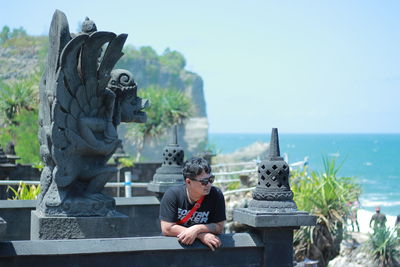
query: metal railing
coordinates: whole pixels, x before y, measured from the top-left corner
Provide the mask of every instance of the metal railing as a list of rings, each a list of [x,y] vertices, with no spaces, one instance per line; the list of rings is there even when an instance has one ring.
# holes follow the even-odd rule
[[[213,165],[211,166],[214,168],[224,167],[223,168],[229,167],[246,166],[252,165],[256,166],[252,169],[247,169],[239,171],[223,171],[212,173],[216,176],[229,176],[232,175],[257,173],[259,160],[255,160],[247,162],[229,163],[225,163]],[[105,187],[118,188],[125,187],[125,197],[132,197],[132,188],[146,188],[149,183],[141,182],[132,182],[132,174],[130,171],[124,172],[125,182],[110,182],[106,183]],[[26,185],[39,185],[40,181],[14,180],[0,180],[0,185],[20,185],[22,182]],[[224,192],[224,195],[234,194],[235,193],[253,190],[255,187],[249,188],[243,188]],[[221,179],[216,179],[215,182],[221,184],[225,183],[240,182],[240,179],[225,179],[221,177]],[[296,167],[303,166],[307,164],[308,159],[306,156],[303,161],[296,162],[288,165],[290,167]]]

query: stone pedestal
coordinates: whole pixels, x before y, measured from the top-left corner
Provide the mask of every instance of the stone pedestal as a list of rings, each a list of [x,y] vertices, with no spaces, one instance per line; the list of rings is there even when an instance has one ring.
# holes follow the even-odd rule
[[[98,216],[88,217],[52,217],[44,216],[36,211],[31,211],[31,240],[41,240],[64,239],[77,239],[100,238],[116,238],[128,236],[129,226],[129,217],[123,214],[118,213],[113,216],[108,216],[102,217]]]
[[[293,266],[293,230],[297,229],[301,226],[311,226],[316,224],[316,217],[300,211],[289,213],[278,213],[264,212],[261,210],[254,210],[246,208],[240,208],[233,211],[233,220],[254,227],[256,231],[262,238],[265,247],[264,250],[264,258],[262,266]]]

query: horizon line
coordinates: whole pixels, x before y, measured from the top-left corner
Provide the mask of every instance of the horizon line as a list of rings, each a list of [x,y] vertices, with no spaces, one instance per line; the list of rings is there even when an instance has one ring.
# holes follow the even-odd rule
[[[309,135],[318,134],[345,134],[352,135],[350,134],[359,135],[364,135],[368,134],[372,135],[374,134],[387,135],[400,135],[400,132],[279,132],[279,134],[305,134]],[[270,132],[209,132],[209,134],[265,134],[270,135]]]

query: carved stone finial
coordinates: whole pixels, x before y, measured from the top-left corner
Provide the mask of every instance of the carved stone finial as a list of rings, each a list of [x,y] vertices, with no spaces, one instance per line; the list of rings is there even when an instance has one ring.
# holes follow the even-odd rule
[[[296,211],[297,207],[293,199],[293,193],[290,189],[289,182],[289,165],[280,157],[278,132],[277,128],[273,128],[272,131],[270,145],[270,153],[266,160],[260,163],[258,169],[258,183],[254,192],[253,193],[253,199],[250,203],[249,208],[266,210],[272,212],[289,212]]]
[[[273,128],[272,130],[270,144],[269,152],[269,156],[272,158],[280,157],[279,139],[278,134],[278,130],[277,128]]]
[[[178,140],[177,129],[177,125],[174,125],[173,130],[172,143],[170,144],[174,144],[178,146]]]
[[[16,155],[15,148],[15,146],[13,142],[9,142],[6,147],[5,153],[9,161],[9,163],[14,164],[16,164],[16,160],[20,159],[20,157]]]
[[[97,31],[97,27],[94,21],[90,20],[87,16],[82,24],[82,30],[81,28],[82,33],[86,33],[89,34],[94,32]]]
[[[9,142],[6,147],[6,149],[5,153],[8,155],[16,155],[15,148],[15,146],[13,142]]]
[[[152,182],[148,185],[148,190],[153,192],[164,193],[169,187],[179,185],[184,183],[184,180],[182,172],[184,155],[184,151],[182,147],[178,144],[177,127],[176,125],[173,127],[171,144],[164,147],[163,154],[163,162],[161,167],[157,169]]]

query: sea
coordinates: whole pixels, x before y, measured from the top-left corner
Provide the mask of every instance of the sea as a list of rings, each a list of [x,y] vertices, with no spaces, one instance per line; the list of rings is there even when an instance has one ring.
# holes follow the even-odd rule
[[[370,211],[374,211],[376,206],[380,206],[382,213],[393,216],[400,215],[400,134],[279,134],[280,148],[281,156],[286,154],[288,158],[289,164],[304,160],[307,156],[309,169],[314,171],[323,172],[323,157],[336,158],[336,165],[340,167],[337,176],[353,177],[362,186],[362,193],[360,199],[361,208]],[[209,133],[209,142],[215,149],[219,153],[225,154],[230,153],[240,148],[248,146],[255,142],[260,141],[268,143],[271,135],[267,134]]]

